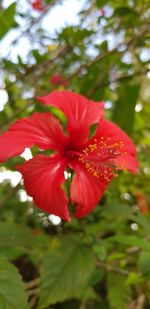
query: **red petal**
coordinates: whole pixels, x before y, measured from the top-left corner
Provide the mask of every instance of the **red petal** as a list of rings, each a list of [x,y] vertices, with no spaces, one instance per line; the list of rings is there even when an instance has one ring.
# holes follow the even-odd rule
[[[99,123],[95,136],[92,138],[99,138],[101,137],[108,138],[109,136],[110,140],[110,144],[120,141],[121,141],[124,143],[124,147],[122,147],[122,151],[126,151],[131,154],[135,155],[136,153],[136,148],[134,144],[128,135],[121,129],[115,124],[113,122],[106,120],[103,117]]]
[[[38,97],[37,99],[44,104],[47,104],[55,107],[58,108],[67,116],[68,120],[68,129],[70,136],[70,138],[72,145],[80,145],[85,142],[86,142],[89,134],[89,127],[93,124],[98,123],[98,122],[104,113],[103,110],[103,103],[94,102],[76,93],[71,92],[67,91],[55,91],[43,97]]]
[[[85,151],[89,147],[96,146],[96,150],[89,151],[87,156],[83,155],[86,159],[92,162],[92,166],[96,168],[97,165],[97,169],[101,160],[107,164],[115,164],[116,168],[114,170],[117,169],[121,170],[128,169],[131,173],[136,173],[138,168],[138,162],[136,159],[136,150],[135,146],[129,136],[116,125],[108,120],[101,119],[98,126],[96,133],[84,146]],[[110,153],[108,152],[110,148]],[[103,144],[101,147],[101,143]],[[113,167],[112,170],[113,171]]]
[[[117,158],[112,160],[115,162],[116,160],[116,165],[117,167],[117,162],[121,164],[122,162],[122,166],[126,169],[134,173],[136,173],[139,165],[137,160],[136,159],[136,148],[134,144],[128,135],[115,124],[111,122],[104,119],[103,118],[100,122],[95,135],[89,142],[89,144],[96,138],[97,140],[101,138],[103,136],[104,140],[109,138],[109,142],[107,139],[107,144],[111,145],[115,143],[122,142],[123,142],[123,146],[119,149],[121,153],[121,155],[116,157]]]
[[[40,12],[43,12],[44,10],[43,4],[41,0],[36,0],[31,3],[33,4],[31,4],[33,9]]]
[[[22,173],[26,190],[28,195],[32,196],[34,201],[37,206],[47,212],[55,215],[60,217],[65,220],[70,221],[68,209],[68,200],[66,196],[65,191],[60,187],[64,182],[64,171],[66,166],[66,162],[64,158],[57,155],[51,156],[53,157],[49,157],[42,155],[37,155],[32,159],[19,166],[17,166],[17,170]]]
[[[137,173],[138,167],[139,166],[138,162],[134,156],[129,155],[123,156],[125,155],[122,155],[117,158],[116,159],[116,160],[114,158],[114,162],[116,161],[116,167],[118,162],[121,166],[122,163],[122,165],[126,167],[124,168],[135,174]]]
[[[108,184],[109,183],[102,179],[98,179],[87,172],[79,162],[73,162],[70,167],[74,169],[76,173],[71,184],[71,192],[70,190],[71,196],[71,201],[76,204],[76,210],[75,217],[77,218],[85,216],[94,209],[101,198]]]
[[[51,148],[55,150],[61,150],[67,142],[67,138],[63,132],[62,128],[58,120],[53,117],[50,113],[35,113],[30,117],[21,119],[11,126],[8,131],[4,132],[0,137],[0,161],[2,162],[8,159],[9,157],[17,155],[23,152],[26,147],[31,147],[36,144],[42,149],[46,149]]]

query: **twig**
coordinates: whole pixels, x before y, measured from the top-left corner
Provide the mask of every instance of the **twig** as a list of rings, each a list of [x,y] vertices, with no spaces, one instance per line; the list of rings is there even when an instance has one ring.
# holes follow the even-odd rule
[[[28,78],[32,78],[33,73],[34,74],[34,78],[31,82],[30,85],[34,85],[37,80],[38,82],[38,80],[43,73],[50,65],[50,64],[55,63],[58,59],[59,61],[59,57],[65,55],[67,51],[68,51],[70,47],[67,45],[62,45],[64,46],[60,47],[58,53],[53,57],[37,65],[32,66],[32,67],[28,73],[26,73],[25,78],[23,80],[24,83]]]
[[[87,63],[82,65],[65,80],[68,81],[72,79],[81,73],[83,69],[87,69],[97,62],[101,61],[105,58],[116,52],[123,53],[127,51],[129,47],[136,43],[138,40],[140,38],[149,31],[149,27],[147,26],[150,24],[146,24],[148,25],[145,25],[144,29],[133,38],[131,38],[127,43],[123,42],[119,44],[113,49],[102,54],[103,55],[98,55],[94,60],[90,61]],[[34,82],[39,79],[43,72],[47,66],[49,64],[57,60],[61,53],[62,56],[62,52],[65,53],[68,48],[68,46],[66,46],[61,50],[60,50],[58,54],[53,58],[51,59],[43,65],[42,63],[41,66],[40,70],[36,75],[36,80],[34,77]],[[11,119],[9,119],[9,122],[5,123],[4,126],[10,124],[10,121],[13,121],[15,117],[19,116],[27,107],[28,106],[30,106],[30,104],[24,108],[17,111],[16,114],[11,117]],[[117,50],[121,47],[124,46],[125,44],[126,46],[125,50],[121,52]],[[37,67],[35,67],[32,73],[33,73],[36,68]]]
[[[96,264],[97,267],[107,269],[105,270],[120,274],[124,276],[128,276],[130,272],[127,270],[117,268],[109,264],[107,264],[101,261],[97,261]]]
[[[26,290],[32,289],[33,288],[39,285],[40,281],[40,278],[38,277],[34,279],[33,280],[28,282],[25,284]]]
[[[36,295],[32,297],[29,303],[30,309],[34,308],[36,304],[37,300],[37,296]]]
[[[11,53],[12,50],[21,38],[26,35],[30,32],[32,27],[36,24],[43,19],[43,17],[47,14],[49,9],[54,5],[56,4],[54,3],[58,1],[56,0],[52,0],[50,4],[45,6],[44,12],[42,12],[38,18],[34,19],[30,22],[29,21],[28,27],[19,34],[11,43],[11,48],[8,53],[5,57],[6,58],[8,58],[10,53]]]
[[[28,296],[37,295],[39,293],[39,289],[37,288],[33,289],[27,291],[28,295]]]
[[[124,82],[124,81],[132,79],[139,76],[145,76],[145,74],[150,70],[146,69],[145,71],[138,71],[131,75],[124,75],[120,76],[113,80],[110,80],[104,83],[101,83],[97,81],[95,85],[93,86],[95,87],[90,88],[88,94],[87,92],[87,97],[91,97],[95,91],[103,87],[110,86],[108,85],[120,82]]]
[[[137,298],[137,299],[133,301],[129,304],[128,309],[143,309],[144,304],[145,300],[145,295],[143,294],[141,295]]]

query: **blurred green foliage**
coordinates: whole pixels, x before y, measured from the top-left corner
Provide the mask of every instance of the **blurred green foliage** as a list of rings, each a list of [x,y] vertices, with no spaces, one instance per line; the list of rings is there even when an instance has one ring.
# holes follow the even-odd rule
[[[24,193],[22,183],[13,188],[9,181],[4,181],[0,187],[0,307],[9,309],[32,308],[44,309],[48,308],[111,309],[150,309],[150,194],[150,98],[149,83],[150,75],[148,57],[148,52],[150,45],[150,9],[148,0],[87,0],[79,16],[79,24],[74,26],[67,26],[60,30],[54,35],[43,29],[41,19],[60,2],[58,1],[46,1],[46,11],[34,17],[34,12],[27,2],[27,9],[23,11],[19,1],[0,11],[0,39],[4,38],[15,28],[19,35],[11,44],[10,49],[0,60],[1,73],[2,79],[1,88],[7,92],[8,98],[7,102],[0,113],[0,128],[2,133],[14,120],[44,109],[35,101],[34,96],[46,94],[54,89],[63,89],[64,85],[55,85],[50,82],[51,77],[58,72],[66,82],[65,88],[78,92],[96,101],[105,100],[106,117],[113,120],[130,135],[137,146],[138,158],[140,163],[138,175],[123,173],[118,178],[113,180],[103,198],[93,212],[85,218],[78,221],[73,219],[71,223],[59,222],[56,226],[51,217],[34,207],[29,198],[21,199],[21,193]],[[26,58],[19,54],[17,61],[13,59],[11,52],[15,49],[23,34],[29,41],[30,47]],[[8,161],[1,169],[1,173],[7,170],[13,171],[15,164],[18,164],[25,159],[18,157]],[[64,125],[66,121],[63,115],[52,110]],[[26,25],[26,29],[22,29],[21,23],[17,23],[19,17]],[[31,150],[35,155],[37,151],[36,147]]]

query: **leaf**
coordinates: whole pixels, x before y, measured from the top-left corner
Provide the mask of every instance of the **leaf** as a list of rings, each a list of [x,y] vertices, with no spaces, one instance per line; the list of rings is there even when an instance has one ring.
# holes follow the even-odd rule
[[[117,7],[114,12],[114,14],[121,17],[126,15],[131,14],[133,19],[133,15],[137,15],[137,13],[132,9],[127,6],[123,6],[121,7]]]
[[[93,247],[94,252],[99,259],[103,261],[106,259],[107,255],[108,248],[106,247],[108,247],[108,243],[103,240],[99,241],[101,242],[95,244]]]
[[[136,104],[140,88],[140,85],[138,84],[125,84],[119,88],[119,98],[117,102],[116,103],[113,114],[112,120],[116,123],[131,136],[132,132],[134,121],[135,106]]]
[[[96,2],[96,6],[99,8],[101,8],[105,5],[107,4],[107,0],[97,0]]]
[[[125,284],[125,278],[118,274],[110,273],[108,273],[107,281],[108,287],[108,296],[111,307],[115,309],[126,309],[129,301],[130,292],[129,287],[128,288]]]
[[[6,9],[0,14],[0,38],[1,40],[10,29],[12,27],[15,25],[14,17],[16,8],[16,4],[15,2],[13,3]]]
[[[140,213],[135,214],[137,215],[131,216],[131,218],[132,220],[137,223],[141,226],[146,230],[149,232],[150,232],[150,224],[146,217],[145,217]]]
[[[81,290],[79,293],[79,295],[77,295],[77,299],[81,299],[82,301],[85,300],[83,301],[90,300],[94,300],[98,299],[98,296],[95,291],[92,287],[90,287],[88,288],[83,291]]]
[[[9,248],[10,250],[10,247],[20,247],[35,248],[35,246],[40,247],[38,246],[44,247],[45,243],[44,244],[43,240],[38,237],[33,235],[31,230],[25,226],[13,223],[1,222],[0,225],[0,248]]]
[[[63,126],[67,126],[67,118],[64,113],[60,110],[51,106],[46,105],[48,106],[44,107],[46,109],[52,113],[60,122]]]
[[[122,203],[121,204],[114,200],[113,202],[109,203],[104,207],[102,211],[103,215],[107,216],[108,217],[122,218],[122,219],[126,218],[130,218],[131,214],[132,214],[132,210],[130,206],[126,204]]]
[[[111,237],[107,238],[108,241],[117,242],[122,243],[120,244],[125,244],[129,246],[136,246],[146,251],[150,251],[150,244],[147,240],[143,239],[142,239],[139,237],[132,235],[118,235]]]
[[[20,309],[18,308],[25,309],[29,309],[29,305],[27,303],[27,296],[25,293],[24,286],[20,276],[15,266],[10,263],[5,259],[0,258],[0,308],[3,309]]]
[[[126,280],[126,284],[127,286],[134,285],[143,281],[143,280],[139,274],[135,272],[130,272]]]
[[[148,252],[141,252],[139,257],[138,264],[139,268],[142,273],[142,274],[146,274],[150,273],[150,253]]]
[[[92,273],[94,266],[94,258],[90,248],[79,242],[75,237],[71,236],[61,236],[63,237],[53,239],[50,250],[45,256],[41,272],[41,278],[40,297],[38,309],[42,309],[47,307],[48,305],[53,304],[78,296],[79,292],[85,288]]]

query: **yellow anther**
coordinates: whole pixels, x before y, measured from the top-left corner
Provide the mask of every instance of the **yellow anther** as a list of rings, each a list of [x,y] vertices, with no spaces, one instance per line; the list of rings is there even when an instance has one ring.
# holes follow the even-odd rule
[[[110,144],[110,137],[101,137],[98,141],[96,137],[94,140],[94,143],[87,146],[82,152],[82,154],[79,159],[85,166],[86,170],[92,175],[97,178],[102,177],[107,181],[109,182],[110,181],[112,177],[117,177],[116,173],[118,170],[125,169],[125,162],[120,162],[119,158],[117,163],[117,158],[118,156],[118,159],[121,154],[127,154],[126,152],[120,151],[124,144],[122,141],[115,142],[112,144]]]
[[[90,144],[88,147],[91,153],[92,152],[93,152],[97,150],[97,145],[95,144]]]

